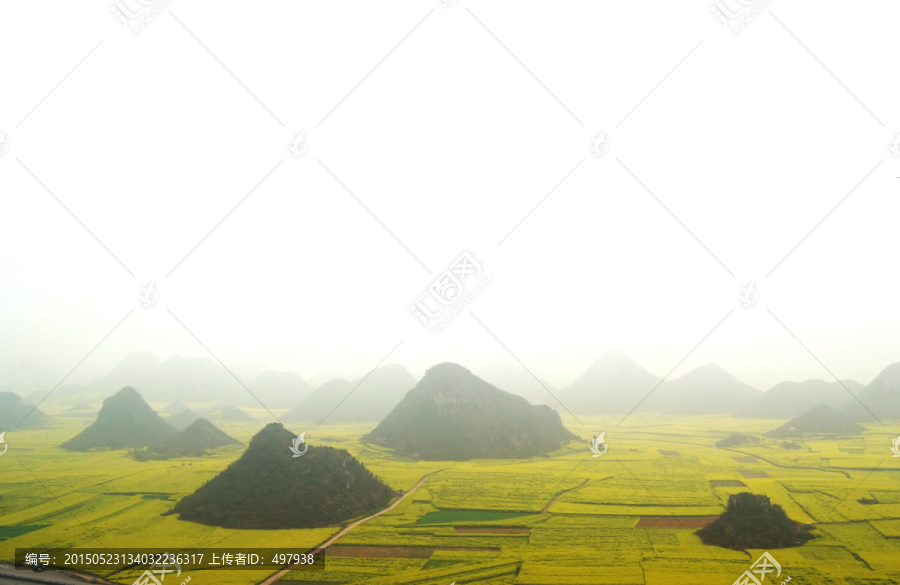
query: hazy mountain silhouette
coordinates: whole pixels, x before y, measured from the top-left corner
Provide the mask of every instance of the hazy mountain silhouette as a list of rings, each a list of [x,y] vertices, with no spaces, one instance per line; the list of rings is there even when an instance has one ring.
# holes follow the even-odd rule
[[[178,502],[173,511],[180,514],[180,519],[226,528],[260,529],[311,528],[333,526],[388,504],[394,492],[345,450],[310,445],[303,456],[294,458],[289,448],[296,436],[278,423],[271,423],[254,436],[244,454],[218,475]]]
[[[175,414],[164,419],[167,423],[179,430],[183,430],[193,423],[195,421],[201,418],[199,415],[191,410],[183,410]]]
[[[115,449],[129,447],[142,447],[160,442],[174,436],[177,432],[175,428],[164,421],[143,399],[134,388],[126,387],[104,401],[95,421],[80,433],[62,445],[64,449],[75,451],[85,451],[97,448]]]
[[[313,388],[295,372],[291,371],[280,372],[266,371],[254,378],[248,388],[269,407],[290,407],[305,399],[313,392]]]
[[[865,429],[844,415],[836,411],[829,406],[822,405],[814,408],[782,425],[782,426],[765,434],[774,438],[784,438],[812,434],[816,435],[825,434],[859,434]]]
[[[795,382],[787,381],[777,384],[765,392],[745,408],[739,411],[741,415],[753,417],[770,418],[785,418],[794,417],[817,406],[826,405],[836,409],[842,408],[850,401],[855,401],[850,393],[857,394],[865,387],[858,382],[851,380],[843,380],[843,386],[839,381],[829,382],[821,380],[809,380],[802,382]]]
[[[664,381],[641,405],[637,411],[650,411],[681,415],[696,415],[734,413],[747,408],[750,404],[761,396],[762,392],[742,382],[716,364],[707,364],[691,371],[679,378]]]
[[[294,421],[319,422],[327,417],[326,423],[337,423],[381,420],[401,401],[408,391],[416,385],[416,381],[403,365],[389,364],[373,370],[365,379],[350,382],[343,380],[333,380],[323,385],[312,393],[308,398],[283,416],[281,420]]]
[[[873,415],[881,420],[890,419],[900,419],[900,361],[888,366],[869,384],[857,396],[859,403],[856,399],[847,403],[843,410],[851,419],[862,422],[874,422]]]
[[[624,350],[614,345],[608,349],[589,367],[585,373],[571,384],[563,389],[559,395],[561,402],[573,411],[589,414],[628,413],[656,386],[660,379],[646,370],[630,358]]]
[[[349,380],[337,379],[326,382],[318,388],[305,400],[282,416],[281,419],[287,421],[319,422],[327,415],[329,411],[350,393],[354,386]]]
[[[250,383],[243,379],[239,382],[220,363],[204,358],[189,356],[174,356],[161,363],[155,355],[148,353],[134,353],[123,359],[109,373],[90,384],[90,388],[99,392],[103,395],[107,395],[124,386],[140,387],[143,395],[147,400],[158,401],[173,401],[188,397],[193,401],[221,401],[251,404],[256,402],[242,385],[246,386]]]
[[[176,400],[167,406],[162,412],[176,414],[189,408],[181,402]]]
[[[241,409],[232,405],[227,405],[218,410],[211,413],[208,417],[226,421],[253,421],[252,417]]]
[[[226,360],[225,364],[228,368],[232,372],[242,379],[253,380],[264,372],[271,371],[272,368],[267,365],[263,360],[257,357],[251,357],[239,362],[232,360]]]
[[[309,384],[314,388],[318,388],[327,382],[338,379],[342,379],[346,380],[352,377],[352,376],[346,374],[342,368],[334,364],[329,364],[320,368],[309,380]]]
[[[524,399],[501,390],[482,380],[460,365],[443,362],[429,369],[418,383],[373,431],[360,440],[393,448],[411,457],[429,460],[465,460],[475,458],[526,458],[556,450],[565,442],[577,438],[562,425],[558,413],[547,406],[533,406]]]
[[[21,429],[40,427],[50,418],[31,404],[25,404],[19,395],[9,392],[0,392],[0,432],[10,431],[16,428]]]
[[[760,549],[773,549],[799,546],[814,537],[808,532],[810,527],[790,519],[779,505],[771,503],[768,497],[747,492],[730,495],[726,511],[716,520],[695,532],[704,544],[718,546],[735,550]]]
[[[134,458],[138,460],[161,459],[166,459],[189,456],[194,457],[202,456],[207,450],[229,445],[240,445],[241,443],[228,435],[207,420],[199,418],[171,438],[133,453]]]
[[[519,363],[509,359],[498,359],[474,371],[477,376],[489,383],[510,393],[524,398],[533,404],[547,404],[553,406],[558,406],[558,402],[552,396],[559,396],[559,389],[554,387],[545,380],[541,379],[540,382]]]

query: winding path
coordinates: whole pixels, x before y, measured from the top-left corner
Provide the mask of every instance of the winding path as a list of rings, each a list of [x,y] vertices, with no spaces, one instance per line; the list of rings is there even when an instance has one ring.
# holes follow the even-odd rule
[[[444,470],[440,469],[423,476],[410,490],[406,492],[388,507],[370,516],[361,519],[348,525],[327,540],[321,544],[312,548],[324,550],[359,525],[372,519],[382,515],[392,510],[396,507],[409,496],[419,489],[425,482],[427,478]],[[296,566],[296,564],[287,567],[277,572],[258,585],[272,585]]]

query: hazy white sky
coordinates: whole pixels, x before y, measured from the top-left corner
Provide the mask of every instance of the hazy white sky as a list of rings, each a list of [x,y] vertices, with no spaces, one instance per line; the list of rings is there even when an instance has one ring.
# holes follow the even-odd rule
[[[879,0],[861,9],[839,2],[772,3],[738,36],[729,35],[708,11],[708,2],[482,2],[302,3],[172,2],[136,37],[123,30],[104,0],[56,5],[6,1],[0,11],[0,79],[0,125],[9,147],[0,160],[0,371],[30,364],[39,370],[68,372],[128,315],[79,368],[74,379],[100,374],[132,351],[209,356],[201,343],[223,361],[258,356],[277,369],[295,369],[307,378],[328,363],[350,372],[371,368],[399,344],[387,361],[406,364],[416,376],[438,361],[456,361],[473,368],[511,353],[556,387],[572,381],[613,342],[657,375],[665,375],[732,311],[672,376],[713,361],[760,390],[780,381],[831,377],[799,341],[837,376],[867,382],[900,355],[897,268],[900,160],[887,148],[900,131],[896,54],[899,5]],[[492,282],[438,336],[426,332],[408,308],[464,250],[475,256]],[[760,297],[750,308],[741,306],[740,291],[753,280]],[[594,158],[590,141],[605,129],[610,150]],[[293,158],[287,146],[302,129],[309,150]],[[139,291],[155,280],[158,302],[143,308]]]

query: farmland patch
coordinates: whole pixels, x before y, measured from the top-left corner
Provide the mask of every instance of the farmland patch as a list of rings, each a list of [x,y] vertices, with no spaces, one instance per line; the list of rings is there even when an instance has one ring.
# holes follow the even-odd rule
[[[641,517],[639,522],[637,523],[636,528],[666,528],[671,529],[675,528],[694,529],[701,528],[719,518],[715,516],[708,516],[706,517]]]

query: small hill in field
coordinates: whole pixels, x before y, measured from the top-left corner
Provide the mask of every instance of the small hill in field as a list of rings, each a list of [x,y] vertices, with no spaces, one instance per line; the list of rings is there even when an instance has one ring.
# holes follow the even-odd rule
[[[142,398],[134,388],[126,387],[104,401],[95,421],[75,437],[63,444],[62,448],[73,451],[85,451],[93,449],[113,449],[142,447],[163,441],[175,435],[178,431],[162,419]]]
[[[181,457],[200,457],[208,450],[228,445],[238,445],[242,444],[219,429],[206,419],[198,418],[174,436],[160,443],[141,450],[137,450],[132,454],[136,460],[143,461],[151,459],[167,459]]]
[[[345,450],[310,445],[301,457],[293,457],[290,447],[296,436],[278,423],[270,423],[253,438],[244,454],[218,475],[178,502],[172,511],[180,514],[180,519],[208,525],[244,529],[277,529],[329,527],[386,506],[394,495],[393,491]]]
[[[217,419],[225,421],[251,421],[253,420],[251,416],[241,409],[232,405],[229,405],[222,408],[218,412],[214,411],[211,416]]]
[[[835,434],[845,435],[850,434],[859,434],[864,430],[861,426],[828,406],[823,405],[812,409],[786,423],[782,426],[767,433],[766,436],[777,438],[786,438],[806,435]]]
[[[15,393],[7,392],[0,392],[0,432],[10,431],[16,428],[21,429],[40,427],[49,420],[49,417],[32,405],[24,403],[21,397]]]
[[[429,460],[466,460],[474,458],[528,458],[556,450],[564,443],[577,438],[563,426],[558,413],[547,406],[534,406],[521,397],[510,394],[485,382],[460,365],[443,362],[429,369],[418,383],[372,432],[363,437],[362,441],[393,448],[410,457]]]
[[[735,550],[783,548],[799,546],[814,537],[809,532],[810,527],[790,519],[779,505],[771,503],[768,497],[747,492],[730,495],[726,511],[716,520],[695,532],[704,544],[718,546]]]
[[[171,425],[180,431],[186,428],[195,421],[201,418],[198,414],[190,410],[183,410],[165,419],[167,423]]]
[[[728,448],[747,443],[754,443],[759,441],[758,437],[738,433],[730,435],[729,437],[720,440],[715,443],[715,447],[720,448]]]

